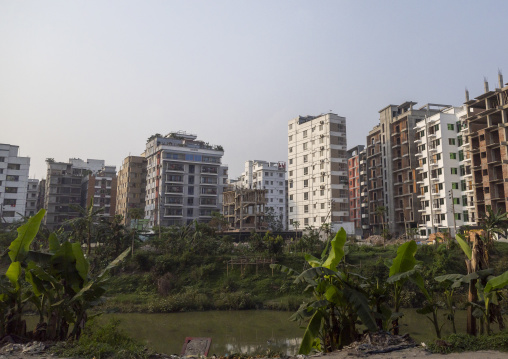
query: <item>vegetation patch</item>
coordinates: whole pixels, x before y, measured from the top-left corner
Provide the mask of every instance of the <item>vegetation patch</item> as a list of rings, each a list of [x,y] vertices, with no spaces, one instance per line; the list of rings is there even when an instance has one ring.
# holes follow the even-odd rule
[[[59,343],[52,348],[52,352],[59,356],[70,357],[75,357],[98,358],[104,359],[108,358],[113,359],[142,359],[147,358],[152,354],[145,346],[131,338],[118,328],[120,320],[112,320],[104,325],[99,325],[95,322],[90,323],[84,331],[79,340],[64,342]]]
[[[465,334],[453,334],[442,340],[437,340],[436,342],[429,345],[430,350],[435,353],[441,353],[445,354],[455,352],[488,350],[508,352],[508,333],[502,332],[497,334],[493,334],[488,336],[473,336]]]

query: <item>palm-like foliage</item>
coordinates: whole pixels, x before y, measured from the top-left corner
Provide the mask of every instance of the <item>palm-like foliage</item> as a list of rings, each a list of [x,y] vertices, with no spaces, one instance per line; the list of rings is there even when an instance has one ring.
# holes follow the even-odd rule
[[[64,226],[69,225],[72,229],[71,234],[74,238],[82,243],[86,240],[87,248],[87,255],[90,255],[91,247],[91,239],[93,234],[94,224],[98,222],[99,216],[104,212],[104,208],[94,209],[93,202],[93,198],[92,198],[87,208],[84,208],[78,205],[72,205],[73,208],[77,210],[80,214],[80,216],[64,222]]]
[[[387,213],[387,208],[383,206],[378,206],[377,208],[376,206],[375,212],[376,216],[378,216],[381,220],[382,228],[383,233],[385,229],[385,220],[384,222],[385,215],[386,211]]]

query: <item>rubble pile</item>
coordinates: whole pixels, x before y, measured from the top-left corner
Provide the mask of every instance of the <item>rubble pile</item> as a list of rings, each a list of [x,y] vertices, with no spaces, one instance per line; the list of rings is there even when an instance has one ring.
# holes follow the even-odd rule
[[[348,346],[343,349],[348,351],[349,355],[364,356],[375,354],[385,353],[411,348],[417,346],[416,342],[407,334],[401,336],[397,335],[393,335],[387,332],[380,331],[376,333],[368,333],[359,341],[357,341]]]

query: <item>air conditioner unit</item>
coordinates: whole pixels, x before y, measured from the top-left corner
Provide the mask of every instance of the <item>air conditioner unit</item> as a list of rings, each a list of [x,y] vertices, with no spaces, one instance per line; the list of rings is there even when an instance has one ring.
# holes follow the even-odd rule
[[[326,175],[326,172],[321,172],[322,177],[323,176]]]
[[[321,189],[325,189],[325,185],[321,185],[320,188]]]
[[[321,146],[320,149],[323,150],[326,148],[323,146]]]
[[[325,123],[324,122],[322,119],[320,122],[321,125]]]

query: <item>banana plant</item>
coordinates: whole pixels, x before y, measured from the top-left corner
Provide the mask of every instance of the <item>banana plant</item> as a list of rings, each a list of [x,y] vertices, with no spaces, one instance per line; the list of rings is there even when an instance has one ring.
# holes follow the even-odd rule
[[[477,281],[478,296],[481,304],[472,302],[469,304],[475,308],[474,313],[475,317],[480,318],[485,322],[488,336],[492,333],[490,325],[491,319],[489,313],[491,305],[499,305],[499,302],[503,297],[501,290],[507,286],[508,286],[508,271],[507,271],[500,275],[495,277],[490,277],[485,286],[481,286],[481,281]]]
[[[22,318],[23,308],[28,299],[23,293],[20,283],[20,279],[22,271],[22,266],[26,265],[25,261],[29,255],[30,246],[36,235],[39,229],[41,221],[45,214],[45,210],[41,209],[37,214],[32,217],[24,224],[17,228],[18,236],[9,246],[8,253],[11,262],[5,274],[0,280],[0,314],[2,321],[0,335],[11,333],[19,335],[24,335],[26,330],[26,324]]]
[[[336,269],[345,256],[345,245],[347,237],[345,230],[341,228],[334,238],[328,243],[319,259],[309,254],[304,256],[310,268],[300,273],[281,265],[271,265],[271,267],[282,271],[294,277],[294,284],[307,283],[306,292],[311,293],[314,299],[309,302],[302,304],[298,310],[290,319],[300,321],[309,320],[299,350],[299,354],[307,354],[314,350],[327,352],[338,349],[356,339],[356,323],[358,319],[371,331],[376,331],[377,327],[365,291],[359,281],[365,279],[347,272],[346,266],[342,272]]]
[[[394,308],[392,316],[393,317],[392,324],[392,332],[397,335],[399,332],[399,319],[404,315],[400,312],[401,296],[404,285],[411,277],[415,275],[416,271],[417,260],[415,258],[417,247],[416,241],[412,240],[399,246],[396,257],[392,260],[386,260],[385,264],[389,269],[389,277],[386,282],[393,285],[393,294]]]
[[[22,318],[24,304],[29,301],[33,303],[39,312],[39,323],[47,326],[45,339],[52,340],[64,340],[70,338],[78,338],[87,318],[86,312],[93,306],[99,303],[104,293],[109,271],[127,256],[129,249],[126,250],[115,260],[95,279],[91,279],[89,262],[84,255],[80,243],[71,243],[67,241],[60,243],[55,234],[51,234],[49,238],[49,253],[34,252],[29,250],[31,244],[37,233],[45,211],[41,210],[25,224],[18,228],[18,236],[10,245],[8,254],[11,262],[5,274],[0,277],[0,317],[1,321],[0,334],[10,334],[25,335],[26,326]],[[68,337],[68,332],[70,324],[74,324],[74,329]],[[23,271],[25,280],[29,285],[21,285]]]

